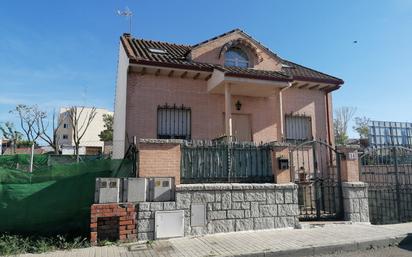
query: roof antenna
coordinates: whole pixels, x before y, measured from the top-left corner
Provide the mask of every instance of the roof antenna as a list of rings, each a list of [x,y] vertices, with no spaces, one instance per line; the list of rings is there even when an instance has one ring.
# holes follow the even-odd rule
[[[130,8],[126,7],[124,11],[117,10],[117,15],[127,17],[129,20],[129,32],[131,35],[132,31],[132,20],[133,12],[128,9]]]

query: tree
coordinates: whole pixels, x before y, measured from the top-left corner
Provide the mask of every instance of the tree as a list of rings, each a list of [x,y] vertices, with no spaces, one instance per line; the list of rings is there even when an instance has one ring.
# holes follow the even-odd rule
[[[2,125],[0,125],[0,130],[3,135],[4,138],[11,141],[13,148],[13,153],[15,153],[17,144],[19,142],[22,140],[22,134],[16,130],[13,123],[11,122],[6,122]]]
[[[75,146],[75,153],[77,161],[78,163],[79,161],[79,149],[81,140],[85,134],[90,125],[94,119],[96,115],[96,108],[94,107],[91,108],[90,111],[85,111],[86,107],[79,107],[71,106],[67,112],[72,129],[73,133],[73,139]]]
[[[36,131],[35,127],[37,123],[42,117],[46,116],[46,113],[40,110],[39,109],[37,105],[30,106],[22,104],[18,104],[15,109],[11,110],[10,113],[17,114],[20,120],[20,126],[22,130],[26,136],[26,140],[34,143],[40,136],[39,131]]]
[[[104,124],[105,129],[99,134],[100,140],[104,142],[111,141],[113,140],[113,115],[109,114],[103,114],[103,118]]]
[[[53,148],[55,154],[58,154],[59,148],[59,139],[57,132],[58,130],[61,126],[63,120],[59,117],[61,116],[56,115],[56,114],[55,110],[53,113],[52,120],[52,127],[51,136],[49,133],[49,121],[45,120],[47,119],[47,114],[42,116],[37,120],[35,129],[40,136],[40,138],[44,140],[49,146]]]
[[[353,117],[356,111],[356,108],[352,107],[341,107],[336,109],[335,108],[334,127],[335,141],[337,145],[345,145],[348,139],[347,131],[348,129],[348,124]]]
[[[369,130],[369,125],[370,119],[366,117],[356,117],[355,120],[355,126],[353,126],[353,128],[359,135],[361,139],[365,139],[368,138]]]

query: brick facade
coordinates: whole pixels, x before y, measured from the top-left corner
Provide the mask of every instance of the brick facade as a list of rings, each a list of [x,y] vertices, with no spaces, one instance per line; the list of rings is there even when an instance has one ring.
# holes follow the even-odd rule
[[[176,143],[139,143],[139,158],[138,165],[139,177],[175,177],[175,184],[180,184],[180,169],[181,155],[180,144]]]
[[[137,232],[136,229],[136,212],[135,205],[131,203],[120,204],[116,203],[109,204],[93,204],[91,207],[90,232],[90,238],[91,244],[96,245],[100,240],[123,241],[131,241],[136,239]]]

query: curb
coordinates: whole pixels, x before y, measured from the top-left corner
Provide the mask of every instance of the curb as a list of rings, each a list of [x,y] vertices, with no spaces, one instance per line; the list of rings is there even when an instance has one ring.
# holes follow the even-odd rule
[[[408,244],[412,243],[412,237],[407,234],[403,235],[389,238],[361,241],[345,242],[346,243],[339,244],[320,246],[306,247],[297,249],[285,250],[278,250],[268,251],[237,255],[233,255],[233,257],[289,257],[316,256],[324,254],[331,254],[339,252],[350,252],[362,250],[369,250],[375,248],[381,248],[403,244]]]

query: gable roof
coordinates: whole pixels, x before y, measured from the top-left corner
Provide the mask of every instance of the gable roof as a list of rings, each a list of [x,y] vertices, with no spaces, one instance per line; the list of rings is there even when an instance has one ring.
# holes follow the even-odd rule
[[[345,83],[341,79],[306,67],[281,58],[247,34],[239,29],[236,29],[194,45],[181,45],[172,43],[132,38],[129,34],[125,34],[120,38],[124,48],[129,58],[131,63],[135,63],[168,67],[183,68],[211,72],[216,68],[223,71],[229,75],[248,78],[288,81],[298,80],[305,81],[323,83],[329,83],[339,85]],[[254,42],[259,45],[267,51],[279,58],[283,65],[281,71],[276,71],[260,70],[247,68],[229,67],[225,67],[215,64],[196,62],[189,59],[187,55],[191,50],[209,42],[236,32],[240,32]],[[161,52],[152,49],[164,50]]]

